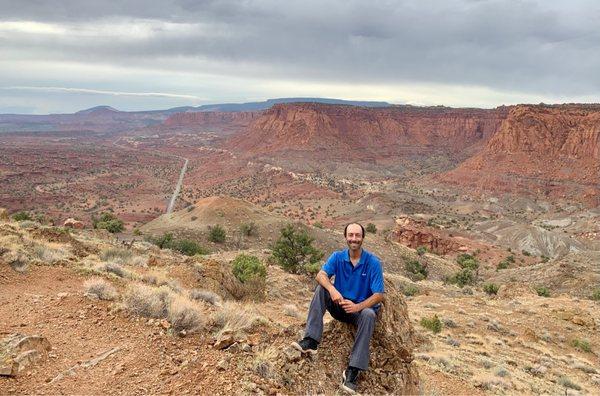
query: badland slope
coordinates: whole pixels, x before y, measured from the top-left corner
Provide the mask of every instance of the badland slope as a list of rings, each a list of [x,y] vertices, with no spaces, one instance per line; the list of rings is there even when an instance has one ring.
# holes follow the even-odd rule
[[[485,148],[453,170],[441,176],[439,180],[460,185],[497,191],[518,192],[530,192],[553,197],[565,197],[577,196],[578,200],[583,200],[592,205],[597,205],[600,194],[600,105],[551,105],[522,105],[511,108],[497,133],[487,143]]]
[[[252,123],[248,129],[229,142],[230,148],[251,154],[269,154],[291,151],[301,151],[324,155],[328,157],[357,158],[388,156],[408,150],[433,150],[437,149],[454,152],[459,152],[490,138],[498,128],[506,111],[505,107],[493,110],[477,109],[455,109],[443,107],[425,107],[399,106],[380,108],[371,108],[310,103],[276,105],[266,111]]]

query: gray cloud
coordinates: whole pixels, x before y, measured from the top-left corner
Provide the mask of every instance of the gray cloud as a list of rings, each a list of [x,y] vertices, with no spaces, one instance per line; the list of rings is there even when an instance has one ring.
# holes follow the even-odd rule
[[[274,79],[299,83],[370,84],[377,86],[411,84],[457,85],[523,94],[523,99],[538,95],[559,101],[566,98],[589,97],[599,100],[600,34],[596,29],[600,6],[592,1],[461,1],[304,1],[300,2],[260,1],[205,1],[175,0],[156,2],[131,0],[118,2],[100,1],[0,1],[0,49],[6,62],[33,62],[40,60],[95,65],[104,65],[148,71],[159,70],[168,73],[196,73],[266,81]],[[4,79],[0,78],[1,85],[36,85],[25,79]],[[99,85],[87,89],[133,91],[131,87]],[[165,91],[174,92],[168,82],[155,80]],[[180,94],[207,97],[205,92],[186,92]],[[35,22],[39,25],[20,26],[21,21]],[[63,79],[57,86],[73,86]],[[481,105],[477,98],[472,98],[473,105]],[[154,90],[145,85],[141,91]],[[215,91],[207,96],[218,97]]]

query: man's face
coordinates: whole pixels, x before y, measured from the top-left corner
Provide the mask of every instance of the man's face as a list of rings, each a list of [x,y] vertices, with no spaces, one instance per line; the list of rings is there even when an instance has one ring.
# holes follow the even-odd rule
[[[361,226],[357,224],[352,224],[347,227],[346,233],[346,239],[349,249],[355,251],[360,249],[362,245],[363,239]]]

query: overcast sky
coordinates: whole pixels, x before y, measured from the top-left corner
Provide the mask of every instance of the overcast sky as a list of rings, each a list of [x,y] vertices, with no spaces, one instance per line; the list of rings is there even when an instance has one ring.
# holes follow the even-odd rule
[[[447,0],[383,1],[321,0],[283,1],[225,0],[221,1],[165,0],[156,3],[145,0],[107,1],[69,0],[0,0],[0,113],[30,113],[71,112],[104,103],[122,110],[155,109],[211,103],[252,101],[280,97],[308,96],[432,105],[489,107],[517,103],[600,102],[600,1],[539,1]]]

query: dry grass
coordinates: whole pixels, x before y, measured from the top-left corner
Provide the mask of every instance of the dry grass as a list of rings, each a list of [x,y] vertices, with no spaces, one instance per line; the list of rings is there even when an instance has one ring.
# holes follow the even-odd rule
[[[216,312],[213,318],[216,327],[222,332],[230,331],[234,333],[243,333],[259,325],[269,323],[266,319],[258,314],[256,312],[250,304],[242,304],[234,302],[226,302],[220,310]]]
[[[278,355],[278,349],[274,347],[270,346],[255,353],[252,365],[253,370],[260,376],[266,379],[272,377],[274,368],[273,362],[275,361]]]
[[[168,308],[167,318],[175,331],[180,332],[184,330],[189,333],[197,331],[203,328],[206,322],[204,314],[196,304],[185,297],[181,296],[175,296],[172,300]]]
[[[100,265],[99,270],[112,274],[116,275],[117,277],[124,278],[131,278],[131,279],[135,278],[135,275],[131,272],[125,269],[118,264],[114,263],[107,263],[101,266]]]
[[[7,262],[13,270],[19,273],[23,273],[27,272],[28,266],[28,261],[25,255],[21,253],[17,252],[11,252],[6,253],[2,256],[3,261]]]
[[[300,318],[300,313],[295,305],[291,304],[285,304],[283,307],[283,313],[288,316],[296,318]]]
[[[111,301],[118,298],[118,294],[115,288],[107,281],[101,278],[92,278],[85,281],[84,284],[85,295],[90,298],[95,299]]]
[[[170,303],[174,296],[171,290],[164,286],[157,288],[139,284],[135,284],[130,287],[123,301],[124,307],[131,312],[138,315],[151,318],[166,318],[169,310]]]
[[[117,248],[109,248],[102,251],[99,256],[102,261],[109,262],[114,262],[120,264],[128,264],[133,256],[132,252],[128,250]]]
[[[36,243],[31,250],[32,257],[46,264],[54,264],[59,261],[64,259],[68,256],[68,252],[63,249],[50,247],[44,244]]]
[[[221,306],[222,304],[222,298],[217,294],[213,292],[206,290],[197,289],[193,289],[189,291],[189,298],[193,300],[202,301],[206,302],[212,305]]]
[[[160,286],[167,285],[169,280],[168,279],[165,274],[161,272],[153,270],[151,270],[141,275],[140,279],[145,283],[147,283],[153,285]]]

